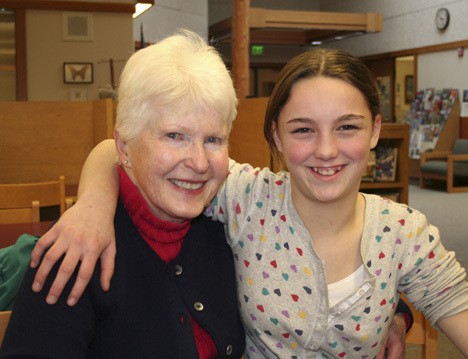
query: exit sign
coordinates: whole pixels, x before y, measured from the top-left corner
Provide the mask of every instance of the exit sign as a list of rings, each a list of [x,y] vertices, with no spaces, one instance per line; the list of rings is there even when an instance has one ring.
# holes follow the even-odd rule
[[[252,45],[251,48],[251,55],[255,56],[259,56],[263,55],[264,51],[264,46],[260,45]]]

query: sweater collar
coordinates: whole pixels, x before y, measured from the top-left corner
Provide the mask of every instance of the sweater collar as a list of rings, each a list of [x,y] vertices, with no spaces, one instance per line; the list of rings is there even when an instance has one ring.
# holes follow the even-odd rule
[[[123,168],[119,165],[120,190],[119,194],[124,206],[132,220],[138,229],[141,235],[147,240],[166,243],[171,243],[181,241],[187,233],[190,227],[190,220],[186,220],[180,223],[172,222],[160,219],[151,211],[148,204],[139,191],[136,185],[131,180]]]

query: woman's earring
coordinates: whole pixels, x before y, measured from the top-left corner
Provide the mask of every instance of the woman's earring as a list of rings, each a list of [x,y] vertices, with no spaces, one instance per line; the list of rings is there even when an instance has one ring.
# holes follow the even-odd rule
[[[127,165],[129,164],[129,162],[126,158],[126,160],[124,160],[124,164]]]

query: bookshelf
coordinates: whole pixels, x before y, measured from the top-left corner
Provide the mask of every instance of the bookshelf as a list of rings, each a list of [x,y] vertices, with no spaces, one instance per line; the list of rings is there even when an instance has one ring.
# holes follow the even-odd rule
[[[408,172],[409,130],[409,126],[406,124],[388,123],[382,123],[382,127],[379,141],[376,147],[381,147],[396,148],[398,154],[396,160],[396,166],[395,181],[374,181],[370,182],[366,181],[361,182],[360,190],[367,193],[373,193],[394,198],[399,202],[404,203],[408,203],[408,187],[409,181]]]
[[[271,157],[268,146],[263,136],[263,122],[268,98],[265,97],[261,98],[255,98],[241,99],[238,108],[238,114],[233,126],[229,141],[229,153],[232,158],[241,163],[249,163],[256,167],[268,167],[276,171],[282,169],[282,164],[274,161]],[[386,195],[391,194],[396,195],[399,202],[408,203],[408,164],[409,142],[409,126],[406,124],[384,123],[383,122],[378,146],[384,146],[398,149],[398,154],[396,164],[396,170],[395,181],[386,181],[362,182],[360,187],[361,191],[368,193],[375,193],[381,195]]]

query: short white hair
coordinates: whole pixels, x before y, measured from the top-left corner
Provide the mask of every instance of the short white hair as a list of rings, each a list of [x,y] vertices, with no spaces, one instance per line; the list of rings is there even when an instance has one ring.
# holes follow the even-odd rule
[[[181,30],[175,34],[155,44],[135,52],[127,62],[120,78],[118,93],[118,103],[116,121],[116,129],[124,140],[130,140],[136,136],[156,119],[158,110],[167,111],[180,115],[199,109],[213,111],[226,120],[228,131],[231,131],[232,123],[237,113],[237,99],[231,76],[218,52],[197,34],[187,30]]]

